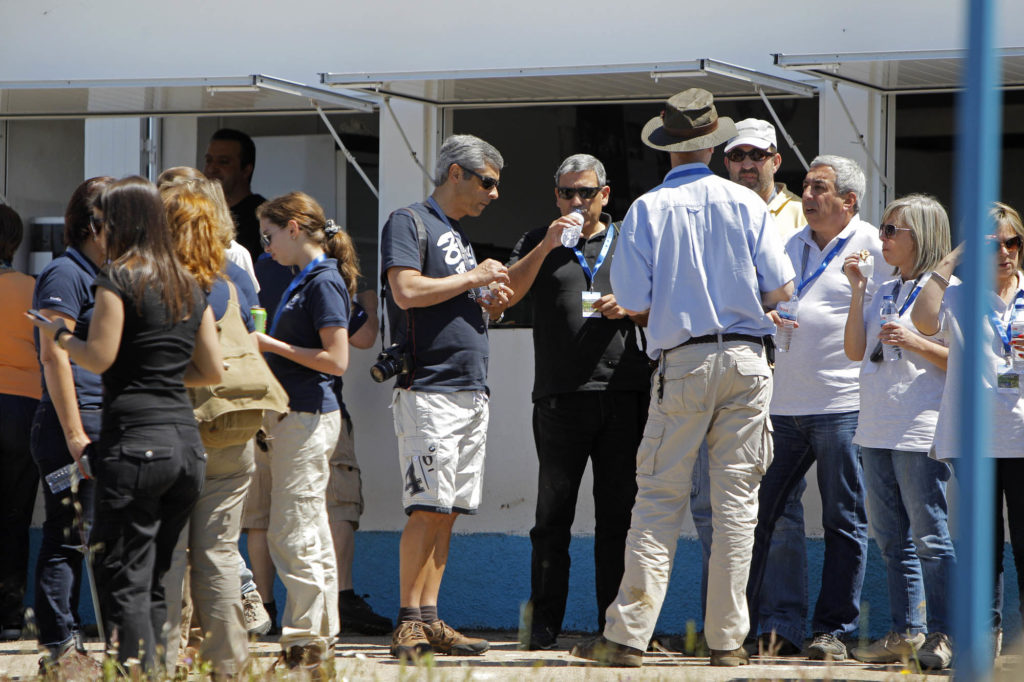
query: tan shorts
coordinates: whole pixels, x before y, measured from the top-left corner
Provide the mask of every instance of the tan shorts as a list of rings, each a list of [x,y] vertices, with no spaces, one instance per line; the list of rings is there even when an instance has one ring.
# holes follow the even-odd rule
[[[361,475],[356,456],[351,418],[346,416],[343,420],[337,445],[329,460],[330,470],[327,491],[327,506],[330,523],[349,521],[357,530],[360,517],[365,507],[361,489]]]

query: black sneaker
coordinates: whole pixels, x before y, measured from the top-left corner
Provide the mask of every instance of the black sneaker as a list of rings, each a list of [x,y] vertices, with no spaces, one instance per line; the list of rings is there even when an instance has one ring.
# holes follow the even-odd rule
[[[394,627],[391,620],[374,612],[372,608],[364,599],[370,595],[358,595],[354,594],[350,596],[339,595],[339,612],[341,624],[341,633],[352,632],[368,635],[385,635],[391,633]]]
[[[764,633],[757,639],[757,652],[759,656],[778,657],[790,657],[799,656],[803,653],[801,647],[776,633]]]
[[[557,636],[544,627],[537,629],[531,629],[529,637],[525,642],[521,640],[518,645],[519,650],[535,651],[540,650],[552,650],[557,648]]]
[[[845,644],[831,633],[818,633],[814,635],[812,643],[807,647],[807,657],[812,660],[823,660],[842,661],[847,658],[847,650]]]

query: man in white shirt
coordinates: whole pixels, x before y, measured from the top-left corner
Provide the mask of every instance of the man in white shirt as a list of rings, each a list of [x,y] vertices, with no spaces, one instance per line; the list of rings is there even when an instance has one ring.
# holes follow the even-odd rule
[[[797,273],[798,323],[789,352],[779,352],[776,357],[775,388],[770,409],[774,435],[775,458],[762,483],[759,495],[759,515],[747,594],[753,631],[756,623],[765,567],[774,526],[792,492],[815,461],[822,500],[822,519],[825,535],[825,553],[821,589],[812,619],[813,640],[806,650],[810,659],[845,660],[847,648],[840,638],[851,634],[858,627],[860,598],[867,556],[867,530],[864,483],[858,446],[852,443],[859,412],[859,363],[848,360],[843,349],[843,336],[850,299],[850,284],[840,269],[847,254],[860,253],[872,257],[878,266],[869,293],[886,277],[877,228],[859,219],[859,203],[866,189],[864,174],[854,161],[838,156],[815,157],[803,183],[802,206],[809,225],[789,238],[785,249]],[[792,624],[786,638],[803,637],[804,623]]]
[[[673,556],[689,499],[694,464],[702,440],[708,439],[714,542],[711,558],[705,631],[713,665],[734,666],[749,662],[742,645],[748,629],[744,590],[757,511],[757,486],[772,456],[767,410],[773,385],[761,339],[776,328],[764,308],[791,296],[793,273],[765,203],[752,191],[712,174],[708,166],[714,147],[737,134],[732,120],[718,117],[711,93],[696,87],[669,98],[661,115],[650,120],[640,136],[647,146],[669,152],[672,168],[661,185],[638,199],[626,214],[610,276],[617,302],[631,315],[649,311],[648,355],[659,362],[653,384],[648,419],[637,456],[637,496],[627,540],[625,570],[616,600],[607,610],[603,635],[575,647],[572,654],[608,665],[638,667],[652,634],[664,599]]]

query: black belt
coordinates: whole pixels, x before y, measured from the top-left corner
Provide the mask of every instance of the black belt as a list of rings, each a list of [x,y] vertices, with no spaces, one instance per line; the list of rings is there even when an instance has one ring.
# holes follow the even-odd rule
[[[698,344],[713,343],[718,343],[719,337],[724,342],[741,341],[754,343],[758,345],[763,345],[763,341],[762,337],[738,333],[724,333],[722,334],[713,334],[693,337],[676,347],[679,347]]]

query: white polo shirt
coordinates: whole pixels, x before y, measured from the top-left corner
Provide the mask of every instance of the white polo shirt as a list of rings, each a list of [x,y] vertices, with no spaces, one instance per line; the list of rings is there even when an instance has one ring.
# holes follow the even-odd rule
[[[861,220],[858,215],[852,218],[845,228],[821,250],[813,240],[810,226],[804,227],[786,242],[786,251],[796,271],[798,284],[817,271],[828,255],[840,241],[846,239],[842,247],[819,276],[804,288],[799,298],[798,327],[793,333],[790,352],[777,352],[774,379],[774,390],[770,410],[771,415],[793,416],[857,411],[859,407],[859,380],[860,364],[846,358],[843,346],[844,329],[851,298],[851,286],[841,269],[846,256],[857,251],[867,250],[874,256],[875,271],[866,291],[866,299],[870,300],[881,282],[892,277],[882,257],[877,228]]]

